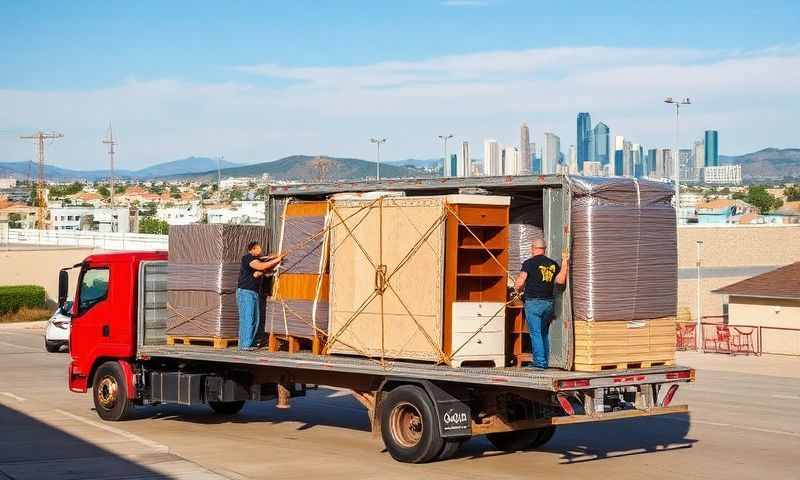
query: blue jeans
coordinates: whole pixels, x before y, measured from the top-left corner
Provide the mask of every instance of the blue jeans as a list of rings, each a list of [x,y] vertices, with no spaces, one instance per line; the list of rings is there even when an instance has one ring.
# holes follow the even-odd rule
[[[239,336],[238,345],[239,349],[252,348],[256,338],[259,321],[260,312],[259,305],[259,295],[255,292],[251,290],[238,288],[236,292],[236,298],[239,314]]]
[[[549,341],[548,336],[550,323],[554,310],[554,302],[550,299],[535,299],[526,299],[524,303],[524,310],[529,329],[532,344],[533,366],[540,368],[548,368],[549,350]]]

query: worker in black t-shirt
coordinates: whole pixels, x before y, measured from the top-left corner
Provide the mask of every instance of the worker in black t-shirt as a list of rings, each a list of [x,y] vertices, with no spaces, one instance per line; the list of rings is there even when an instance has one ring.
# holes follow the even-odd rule
[[[236,293],[236,298],[239,314],[239,335],[238,346],[239,350],[253,350],[260,317],[260,301],[261,285],[264,273],[273,269],[282,261],[283,255],[270,257],[262,257],[262,248],[259,242],[248,243],[248,253],[242,257]]]
[[[545,251],[547,246],[545,240],[539,239],[533,242],[531,246],[531,257],[524,261],[520,272],[517,276],[514,287],[517,292],[524,290],[524,312],[529,328],[533,354],[533,366],[537,368],[548,368],[549,348],[548,332],[554,309],[554,284],[565,285],[567,280],[569,264],[569,253],[565,250],[562,254],[562,267],[546,256]]]

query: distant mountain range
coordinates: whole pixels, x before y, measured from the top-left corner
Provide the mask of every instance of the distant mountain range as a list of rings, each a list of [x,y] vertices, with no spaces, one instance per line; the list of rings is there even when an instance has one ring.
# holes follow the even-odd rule
[[[742,164],[743,176],[749,182],[790,178],[800,178],[800,148],[781,149],[767,148],[759,151],[738,156],[720,156],[721,164]],[[224,161],[220,164],[222,177],[259,177],[264,173],[277,180],[320,181],[320,169],[315,161],[318,156],[294,155],[273,161],[245,165]],[[189,157],[184,159],[157,164],[138,170],[116,170],[116,176],[123,179],[151,180],[195,179],[212,182],[217,176],[217,160],[206,157]],[[376,170],[375,162],[352,158],[325,157],[328,161],[325,179],[329,181],[354,180],[374,177]],[[425,169],[440,168],[440,159],[409,159],[383,162],[380,167],[382,177],[391,178],[420,177],[430,175]],[[102,181],[109,177],[109,170],[72,170],[46,164],[44,173],[48,179],[65,181],[74,180]],[[27,178],[28,174],[36,175],[36,165],[31,162],[0,162],[0,177],[12,176],[21,179]]]
[[[274,180],[294,180],[306,182],[319,181],[321,172],[317,160],[321,157],[303,155],[294,155],[277,160],[222,169],[220,174],[224,177],[258,177],[266,173]],[[376,175],[376,162],[350,158],[323,157],[327,162],[324,178],[328,181],[351,180],[365,179]],[[381,163],[380,168],[381,177],[392,178],[403,178],[425,176],[425,171],[412,167],[398,166],[391,163]],[[190,179],[205,181],[214,181],[218,172],[214,169],[206,172],[163,176],[158,178],[163,180]]]
[[[743,178],[753,181],[792,178],[800,178],[800,149],[796,148],[783,149],[767,148],[759,151],[738,156],[720,156],[720,164],[741,164]]]
[[[114,171],[117,178],[131,179],[147,179],[165,176],[204,172],[217,169],[217,160],[206,157],[188,157],[188,158],[161,163],[138,170],[129,170],[123,169]],[[110,175],[110,170],[73,170],[45,164],[45,175],[48,179],[59,180],[87,180],[91,181],[107,179]],[[35,176],[38,168],[35,163],[28,161],[26,162],[14,162],[0,163],[0,176],[10,176],[21,179],[27,178],[28,174]],[[221,160],[220,165],[223,168],[237,167],[241,164]]]

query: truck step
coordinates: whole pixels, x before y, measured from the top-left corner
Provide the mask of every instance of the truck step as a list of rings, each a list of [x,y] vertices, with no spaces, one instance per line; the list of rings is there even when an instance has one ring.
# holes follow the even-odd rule
[[[167,335],[166,337],[167,345],[197,345],[212,346],[216,349],[225,349],[229,347],[232,347],[238,344],[238,338],[210,337],[188,336],[175,336]]]
[[[657,361],[645,361],[600,364],[587,364],[577,363],[573,366],[575,371],[591,372],[608,371],[620,370],[637,369],[664,366],[672,366],[675,364],[674,360],[661,360]]]
[[[309,338],[290,335],[282,335],[271,333],[269,334],[268,349],[270,352],[284,351],[292,353],[297,353],[303,351],[310,352],[314,354],[321,354],[324,346],[324,340],[318,336],[313,338]]]

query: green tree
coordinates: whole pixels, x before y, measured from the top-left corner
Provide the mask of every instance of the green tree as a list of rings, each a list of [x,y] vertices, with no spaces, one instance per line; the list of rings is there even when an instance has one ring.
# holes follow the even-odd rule
[[[778,199],[770,194],[764,186],[753,186],[748,189],[747,195],[743,200],[757,208],[761,214],[769,213],[771,210],[779,208],[783,204],[782,200]]]
[[[9,222],[9,228],[22,228],[22,215],[18,213],[10,213],[8,218]]]
[[[110,197],[110,192],[109,188],[104,185],[100,185],[102,186],[97,187],[97,191],[102,197],[107,198],[105,197]]]
[[[158,185],[154,184],[147,188],[149,192],[155,194],[160,195],[164,192],[164,188],[163,184]]]
[[[153,217],[144,217],[139,223],[139,233],[152,234],[167,234],[169,226],[167,222]]]
[[[233,200],[238,201],[242,200],[244,196],[243,192],[235,189],[230,192],[230,199]]]
[[[800,201],[800,186],[792,186],[784,188],[784,194],[787,198],[787,201]]]
[[[148,202],[143,205],[141,212],[142,217],[151,217],[155,215],[156,214],[157,206],[154,202]]]

